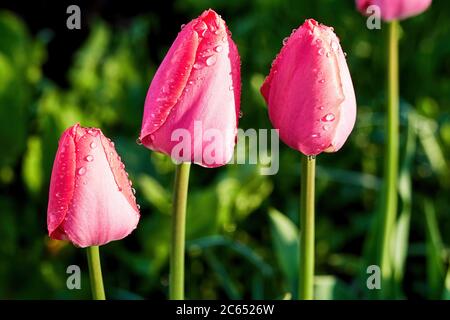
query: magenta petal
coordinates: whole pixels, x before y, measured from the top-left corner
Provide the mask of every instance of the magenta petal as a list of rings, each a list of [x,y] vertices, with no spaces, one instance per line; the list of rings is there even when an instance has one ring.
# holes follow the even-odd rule
[[[190,161],[206,167],[216,167],[226,164],[232,157],[235,143],[238,121],[240,98],[240,64],[237,49],[230,36],[225,23],[213,10],[207,10],[199,18],[195,19],[183,28],[183,34],[196,34],[198,41],[197,46],[188,46],[191,54],[195,49],[193,64],[186,82],[175,79],[175,83],[186,83],[181,94],[165,120],[160,127],[150,133],[146,118],[153,113],[154,108],[152,102],[146,102],[141,137],[143,144],[150,149],[168,154],[178,161]],[[178,130],[184,130],[190,137],[190,147],[189,154],[176,154],[172,152],[179,142],[173,135]],[[183,41],[189,41],[187,36],[182,38],[180,33],[170,51],[186,47]],[[150,87],[149,92],[157,92],[156,88],[170,82],[157,82],[153,80]],[[205,152],[214,145],[213,159],[209,159]],[[213,138],[209,139],[208,134],[215,133],[221,137],[215,143]],[[179,60],[170,67],[179,70],[178,64],[185,64]],[[158,71],[166,67],[163,63]],[[152,96],[155,101],[160,97]]]
[[[357,8],[362,14],[367,15],[367,7],[374,5],[379,7],[382,19],[388,21],[399,19],[404,19],[418,15],[428,9],[432,2],[432,0],[356,0],[356,4]]]
[[[68,129],[61,136],[53,167],[50,184],[47,221],[49,236],[56,239],[64,240],[64,233],[59,228],[65,217],[73,195],[74,187],[75,163],[76,163],[75,154],[75,146],[73,132],[79,126],[76,125]]]
[[[139,211],[122,162],[117,154],[111,141],[104,137],[101,131],[95,128],[85,129],[77,125],[67,130],[63,135],[55,161],[50,190],[48,216],[48,226],[50,236],[55,239],[67,239],[79,247],[102,245],[114,240],[122,239],[134,230],[139,220]]]
[[[312,19],[306,21],[301,27],[292,34],[274,62],[270,73],[263,85],[261,91],[269,107],[269,116],[274,127],[279,129],[280,138],[289,146],[307,155],[316,155],[324,151],[337,151],[343,144],[354,126],[356,114],[356,103],[350,75],[339,41],[331,28],[319,24]]]

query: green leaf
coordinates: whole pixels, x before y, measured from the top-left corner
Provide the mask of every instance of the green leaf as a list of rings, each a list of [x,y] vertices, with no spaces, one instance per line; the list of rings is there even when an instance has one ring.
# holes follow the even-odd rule
[[[428,283],[428,289],[429,297],[433,299],[437,299],[442,296],[442,291],[445,277],[443,253],[444,253],[444,247],[441,238],[435,213],[435,209],[433,203],[428,200],[426,200],[424,204],[425,209],[424,212],[425,216],[426,238],[426,255]]]
[[[271,226],[271,231],[273,247],[279,264],[284,275],[287,286],[292,294],[293,298],[297,296],[299,259],[299,229],[290,219],[275,209],[270,209],[269,214]]]
[[[23,171],[22,175],[26,186],[28,190],[31,194],[36,195],[40,192],[43,184],[42,167],[42,143],[40,138],[36,136],[33,136],[28,139],[27,148],[23,162]]]
[[[347,285],[334,276],[330,275],[320,275],[314,277],[314,298],[317,300],[333,300],[352,299],[356,299],[353,297],[349,294],[350,291]]]
[[[160,185],[158,181],[150,176],[145,174],[141,174],[137,180],[138,188],[145,200],[147,201],[164,214],[170,214],[171,206],[171,198],[169,193],[164,187]]]
[[[208,263],[217,275],[218,282],[219,282],[226,293],[229,299],[236,300],[243,299],[234,281],[223,264],[220,259],[217,259],[216,255],[210,251],[206,251],[206,258]]]
[[[405,264],[408,252],[408,244],[411,216],[412,194],[411,171],[412,164],[416,150],[416,138],[414,121],[415,117],[408,115],[407,138],[405,149],[404,156],[399,175],[399,192],[401,203],[401,211],[395,227],[392,246],[393,247],[392,256],[394,279],[395,285],[394,283],[395,296],[398,298],[403,298],[403,294],[401,292],[401,283],[402,283],[405,270]]]

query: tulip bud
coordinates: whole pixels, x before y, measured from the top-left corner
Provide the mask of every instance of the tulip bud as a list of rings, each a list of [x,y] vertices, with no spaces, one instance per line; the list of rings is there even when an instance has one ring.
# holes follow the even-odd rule
[[[213,10],[207,10],[200,16],[183,27],[154,76],[146,97],[140,140],[147,148],[167,154],[177,161],[193,162],[206,167],[216,167],[226,164],[232,157],[236,138],[240,101],[240,60],[238,52],[225,23]],[[188,148],[181,152],[173,152],[176,145],[180,143],[178,133],[183,130],[189,134]],[[205,159],[205,151],[211,143],[215,143],[213,151],[216,155],[213,160]],[[211,132],[216,141],[211,141]]]
[[[76,124],[65,131],[61,136],[53,167],[50,185],[47,219],[48,231],[51,238],[61,240],[68,240],[78,247],[84,247],[102,245],[114,240],[122,239],[132,232],[136,227],[140,217],[133,190],[124,166],[114,147],[114,143],[105,137],[99,128],[83,128]]]
[[[431,4],[432,0],[356,0],[356,5],[358,10],[364,15],[368,15],[367,8],[374,5],[380,9],[380,14],[382,19],[386,21],[406,19],[407,18],[418,15],[425,11]]]
[[[352,82],[345,58],[338,39],[331,28],[318,23],[311,19],[306,21],[299,29],[294,31],[289,38],[284,41],[285,45],[273,63],[270,73],[261,88],[261,92],[268,105],[270,119],[274,127],[278,129],[280,137],[288,146],[301,152],[306,155],[316,155],[322,152],[334,152],[339,150],[345,142],[353,128],[356,117],[356,102]]]

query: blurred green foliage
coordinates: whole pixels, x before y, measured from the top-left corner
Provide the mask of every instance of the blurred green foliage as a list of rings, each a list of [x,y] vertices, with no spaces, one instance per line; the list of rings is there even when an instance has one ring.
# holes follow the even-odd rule
[[[98,17],[89,24],[89,36],[75,54],[67,75],[68,87],[55,83],[43,72],[48,43],[43,34],[31,35],[25,23],[12,12],[0,11],[0,141],[2,149],[0,160],[0,298],[54,298],[73,299],[90,297],[84,251],[63,242],[49,240],[46,234],[46,210],[49,179],[59,136],[65,128],[79,121],[84,126],[99,126],[114,141],[138,192],[137,197],[142,209],[142,219],[136,231],[128,239],[101,247],[107,297],[119,299],[165,298],[167,292],[171,193],[173,166],[168,157],[148,151],[135,143],[140,126],[144,98],[153,74],[179,29],[166,19],[144,12],[125,25],[110,25]],[[233,34],[242,58],[242,128],[271,128],[259,88],[284,38],[309,16],[334,27],[346,52],[359,104],[357,125],[346,146],[338,153],[321,155],[318,159],[317,196],[317,258],[316,297],[324,299],[376,298],[366,287],[366,268],[373,263],[378,247],[377,214],[382,173],[384,135],[383,118],[385,106],[385,30],[367,30],[364,18],[355,11],[353,1],[331,0],[175,0],[170,13],[188,21],[210,7],[221,13]],[[194,167],[191,175],[187,229],[187,253],[186,286],[188,298],[223,298],[286,299],[295,298],[298,243],[299,154],[281,145],[279,174],[272,176],[261,176],[256,165],[231,165],[215,170]],[[395,298],[450,298],[450,202],[449,198],[450,114],[450,1],[434,1],[430,10],[421,16],[402,22],[401,55],[402,165],[399,190],[400,208],[392,251],[395,258]],[[66,290],[66,267],[72,264],[79,264],[83,272],[82,290]],[[158,43],[149,36],[164,28],[173,30],[172,37]],[[149,49],[156,46],[160,56],[150,59]]]

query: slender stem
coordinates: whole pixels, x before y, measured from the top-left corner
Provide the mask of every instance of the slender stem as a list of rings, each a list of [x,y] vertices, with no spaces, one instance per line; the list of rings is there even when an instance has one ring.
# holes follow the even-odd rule
[[[182,163],[176,166],[176,170],[173,197],[172,224],[172,238],[171,249],[170,272],[169,296],[171,300],[184,300],[184,270],[185,248],[185,233],[186,211],[190,167],[190,163]]]
[[[87,254],[89,270],[91,287],[92,295],[94,300],[105,300],[105,294],[103,284],[102,274],[101,267],[99,251],[99,246],[92,246],[87,248]]]
[[[314,252],[315,216],[315,157],[302,155],[301,178],[301,192],[300,215],[300,244],[299,279],[299,299],[306,300],[311,300],[314,296],[313,290],[314,280],[314,262],[315,256]]]
[[[389,26],[388,51],[388,109],[386,115],[387,138],[386,147],[384,181],[384,199],[382,211],[382,229],[381,233],[382,239],[380,257],[380,264],[382,276],[382,295],[385,296],[389,291],[389,285],[392,274],[391,249],[393,232],[397,213],[397,195],[399,156],[399,86],[398,53],[398,32],[399,28],[398,21],[392,21]]]

